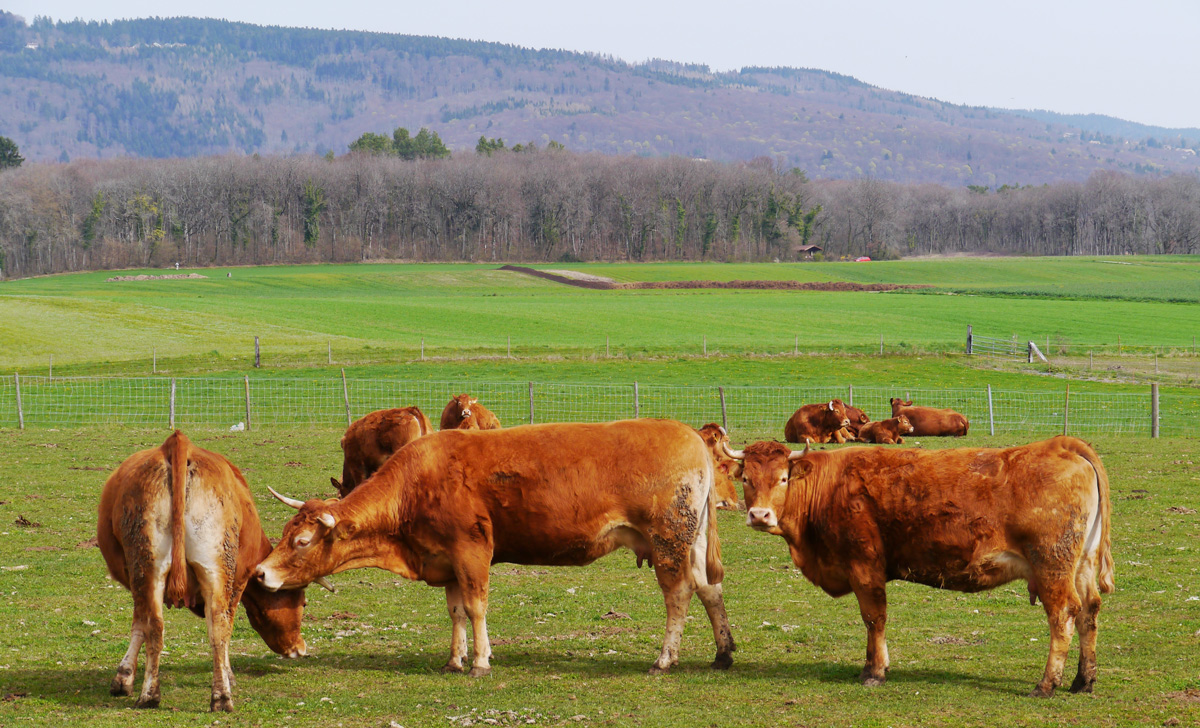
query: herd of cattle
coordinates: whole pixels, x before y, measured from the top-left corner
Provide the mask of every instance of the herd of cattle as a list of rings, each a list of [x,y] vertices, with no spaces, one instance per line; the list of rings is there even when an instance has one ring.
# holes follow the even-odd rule
[[[1079,632],[1080,656],[1072,692],[1091,692],[1096,678],[1096,639],[1100,594],[1114,591],[1108,476],[1093,448],[1076,438],[1062,437],[1006,449],[970,448],[938,450],[855,447],[811,452],[808,443],[847,442],[902,443],[904,435],[963,436],[969,424],[963,415],[892,399],[892,418],[877,422],[839,400],[801,407],[786,423],[785,440],[806,443],[802,452],[770,440],[733,450],[724,428],[714,423],[697,430],[675,421],[643,419],[594,424],[541,424],[503,429],[495,415],[466,394],[448,402],[437,430],[416,406],[374,412],[351,424],[341,441],[344,458],[342,479],[330,478],[338,496],[304,502],[268,490],[297,511],[274,548],[263,532],[249,487],[238,468],[222,456],[197,447],[176,430],[161,447],[134,453],[106,480],[99,509],[98,541],[110,574],[134,595],[131,641],[110,688],[113,695],[132,695],[139,651],[146,646],[145,676],[137,707],[158,706],[164,605],[185,607],[206,619],[213,662],[211,710],[232,710],[229,644],[237,604],[243,603],[251,625],[275,653],[291,658],[307,654],[301,631],[305,587],[313,582],[332,590],[325,576],[349,569],[376,567],[444,589],[452,629],[450,656],[442,671],[487,675],[492,654],[486,624],[490,565],[500,562],[531,565],[585,565],[623,546],[653,567],[668,613],[662,649],[649,671],[662,674],[675,665],[692,594],[699,596],[714,631],[717,670],[730,667],[735,646],[723,600],[723,574],[715,508],[742,508],[735,484],[742,481],[747,526],[784,538],[794,562],[808,579],[833,597],[854,593],[868,634],[867,659],[860,678],[865,685],[883,684],[888,667],[886,583],[893,578],[971,593],[1019,579],[1027,582],[1031,605],[1042,600],[1051,634],[1048,662],[1033,695],[1049,696],[1060,683],[1073,632]],[[468,667],[468,621],[474,647]]]

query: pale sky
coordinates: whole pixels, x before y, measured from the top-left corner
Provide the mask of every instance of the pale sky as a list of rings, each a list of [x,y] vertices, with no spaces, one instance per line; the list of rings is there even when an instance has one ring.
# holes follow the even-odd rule
[[[535,0],[411,2],[233,0],[0,0],[0,8],[32,20],[38,14],[58,20],[185,16],[211,17],[269,25],[365,30],[493,41],[523,46],[599,52],[633,62],[654,58],[706,64],[718,71],[750,65],[808,67],[848,74],[873,85],[954,103],[1012,108],[1039,108],[1065,113],[1097,113],[1164,127],[1200,127],[1200,0],[1011,0],[984,2],[977,0],[762,0],[669,2],[622,0],[592,2]]]

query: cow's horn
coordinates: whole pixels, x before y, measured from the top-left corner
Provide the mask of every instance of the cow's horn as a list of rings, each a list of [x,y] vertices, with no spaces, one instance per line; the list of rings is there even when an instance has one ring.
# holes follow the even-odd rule
[[[305,504],[302,501],[284,496],[268,486],[268,490],[279,500],[285,504],[290,506],[298,510]]]
[[[722,449],[727,456],[733,459],[740,460],[744,460],[745,456],[745,450],[732,450],[727,442],[722,439],[721,444]]]
[[[336,588],[324,577],[319,577],[313,581],[315,583],[331,592],[332,593],[336,593]]]
[[[810,443],[806,442],[805,447],[803,451],[791,451],[788,457],[788,460],[792,461],[801,459],[808,454],[809,450],[809,444]]]
[[[318,520],[321,524],[330,529],[335,528],[337,521],[336,519],[331,513],[325,512],[318,515]]]

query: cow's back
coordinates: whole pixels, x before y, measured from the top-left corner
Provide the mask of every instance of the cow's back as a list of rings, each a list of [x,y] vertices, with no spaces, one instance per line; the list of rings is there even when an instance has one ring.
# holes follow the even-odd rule
[[[916,406],[893,407],[893,416],[906,415],[915,430],[911,433],[915,436],[964,436],[968,433],[969,422],[965,416],[953,410]]]

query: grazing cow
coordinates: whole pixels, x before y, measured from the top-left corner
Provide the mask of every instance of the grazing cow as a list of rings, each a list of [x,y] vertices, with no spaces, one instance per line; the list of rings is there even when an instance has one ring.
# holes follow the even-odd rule
[[[918,406],[913,406],[912,400],[906,401],[893,397],[890,401],[893,417],[903,414],[907,416],[914,429],[912,435],[917,436],[964,436],[968,434],[969,422],[965,416],[953,410]]]
[[[858,439],[863,442],[882,444],[900,444],[904,442],[902,435],[913,433],[914,429],[906,415],[902,414],[886,420],[867,423],[861,429],[858,434]]]
[[[1103,594],[1115,590],[1110,540],[1110,501],[1108,476],[1095,451],[1081,440],[1064,436],[1009,449],[970,448],[934,451],[912,449],[852,448],[821,452],[794,452],[776,442],[760,442],[727,455],[744,460],[748,526],[785,538],[793,560],[808,579],[834,597],[854,592],[868,633],[867,659],[860,678],[865,685],[882,685],[890,662],[884,633],[887,619],[886,581],[899,579],[957,591],[977,592],[1023,578],[1045,607],[1051,635],[1049,659],[1033,696],[1049,696],[1060,683],[1073,628],[1080,630],[1080,659],[1072,692],[1091,692],[1096,678],[1097,618]]]
[[[862,427],[871,421],[868,415],[862,410],[846,403],[844,407],[847,417],[851,422],[846,428],[853,437],[849,439],[859,439],[859,433]]]
[[[832,442],[843,443],[852,438],[847,430],[851,423],[841,399],[834,399],[825,404],[811,404],[800,407],[788,420],[783,431],[786,442],[825,443]]]
[[[461,394],[451,398],[442,413],[439,428],[440,430],[463,429],[469,429],[488,430],[501,429],[501,423],[495,415],[483,406],[478,403],[478,399],[471,397],[467,394]]]
[[[137,452],[124,461],[107,479],[100,498],[97,542],[112,577],[132,592],[134,603],[131,642],[111,684],[112,695],[131,695],[141,646],[146,645],[146,665],[143,689],[134,707],[153,708],[160,704],[159,661],[163,646],[163,605],[187,607],[206,620],[214,670],[210,710],[232,711],[231,676],[228,649],[236,609],[240,599],[251,625],[273,651],[287,657],[303,656],[307,649],[300,630],[305,600],[303,588],[271,592],[249,578],[255,566],[270,553],[271,545],[262,530],[249,488],[239,469],[222,456],[192,445],[178,430],[158,448]]]
[[[728,435],[724,427],[716,423],[708,423],[697,431],[707,446],[714,462],[715,490],[718,498],[716,507],[720,509],[739,510],[739,498],[735,483],[742,478],[742,463],[727,456],[722,443],[729,444]]]
[[[463,672],[467,649],[467,619],[472,623],[474,643],[471,676],[489,675],[491,651],[486,624],[490,564],[503,562],[536,565],[585,565],[624,545],[650,560],[666,601],[667,623],[663,648],[650,673],[665,672],[678,662],[678,649],[691,594],[698,593],[712,624],[717,645],[715,668],[729,668],[734,647],[720,585],[723,577],[716,526],[712,458],[695,430],[675,421],[646,419],[598,424],[548,424],[490,431],[443,431],[419,439],[398,451],[377,473],[340,501],[280,499],[300,511],[285,527],[275,551],[257,567],[256,576],[267,589],[300,587],[320,576],[371,565],[445,589],[452,626],[451,653],[444,672]]]
[[[373,411],[349,426],[340,443],[344,454],[343,474],[341,481],[331,477],[331,483],[342,498],[372,474],[397,450],[413,440],[433,432],[432,423],[417,406]]]

